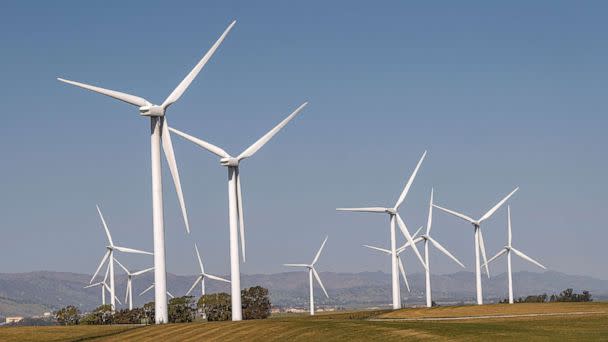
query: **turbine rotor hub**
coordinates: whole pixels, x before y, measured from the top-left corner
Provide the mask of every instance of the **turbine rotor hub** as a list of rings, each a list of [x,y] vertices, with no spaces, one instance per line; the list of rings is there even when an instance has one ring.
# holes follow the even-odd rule
[[[395,215],[397,212],[398,211],[394,208],[386,208],[385,211],[390,214],[393,215]]]
[[[223,166],[230,166],[235,167],[239,165],[239,161],[237,158],[231,157],[227,157],[225,158],[221,158],[220,160],[220,164]]]
[[[140,115],[144,116],[157,117],[161,117],[165,115],[165,110],[163,107],[156,105],[147,105],[139,108],[140,114]]]

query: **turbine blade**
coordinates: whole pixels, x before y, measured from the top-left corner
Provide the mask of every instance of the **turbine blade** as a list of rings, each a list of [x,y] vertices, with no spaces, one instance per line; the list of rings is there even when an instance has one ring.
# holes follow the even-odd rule
[[[412,247],[414,251],[421,263],[425,269],[428,269],[428,264],[427,266],[419,251],[415,244],[415,242],[409,232],[404,222],[398,213],[396,215],[398,224],[402,232]]]
[[[358,212],[364,212],[381,213],[385,213],[387,210],[387,208],[381,207],[361,207],[359,208],[336,208],[337,211],[341,211]]]
[[[190,72],[180,83],[167,98],[161,106],[165,109],[178,100],[189,86],[212,56],[223,41],[234,25],[235,25],[236,21],[233,21],[209,50],[195,66]]]
[[[308,267],[311,265],[305,264],[283,264],[284,266],[293,267]]]
[[[443,253],[449,257],[462,267],[465,268],[465,266],[454,256],[438,242],[436,240],[429,236],[428,238],[434,246],[438,249]]]
[[[110,232],[108,228],[105,220],[100,210],[99,205],[98,204],[96,207],[106,234],[109,242],[110,246],[113,246],[113,241]]]
[[[526,255],[522,252],[514,248],[511,248],[515,254],[516,254],[522,258],[544,269],[546,269],[546,267],[541,264],[533,259]]]
[[[326,242],[328,238],[328,236],[327,235],[323,242],[321,246],[315,256],[311,265],[314,265],[318,260]]]
[[[416,231],[412,236],[415,240],[417,236],[422,229],[424,227],[421,227],[423,226],[419,227],[417,231]]]
[[[505,248],[503,248],[495,255],[487,261],[488,264],[495,260],[502,255],[508,252],[509,251]],[[481,266],[485,266],[485,263],[484,265]]]
[[[115,300],[121,305],[122,305],[122,302],[117,298],[119,297],[115,296]]]
[[[486,271],[488,278],[490,278],[488,263],[486,253],[485,245],[481,228],[477,228],[479,229],[479,243]]]
[[[426,235],[429,235],[431,230],[432,225],[433,203],[433,199],[434,191],[432,187],[430,197],[428,215],[427,222]]]
[[[127,274],[128,275],[130,274],[128,270],[125,266],[120,263],[118,259],[114,258],[114,259],[117,263]]]
[[[245,231],[244,220],[242,195],[242,191],[240,179],[239,167],[237,166],[235,169],[236,182],[237,188],[237,203],[239,226],[240,238],[242,257],[244,263],[246,261],[245,246]]]
[[[196,279],[195,281],[189,290],[187,291],[186,295],[187,297],[202,279],[204,275],[199,275]]]
[[[143,98],[125,93],[107,89],[82,83],[59,78],[56,79],[60,81],[66,83],[83,88],[87,90],[102,94],[122,101],[132,105],[140,107],[145,106],[151,104]]]
[[[315,277],[320,286],[325,294],[327,298],[329,298],[328,294],[321,280],[319,275],[314,267],[312,267],[312,270]]]
[[[110,250],[107,250],[102,259],[100,263],[90,281],[91,284],[95,278],[103,265],[108,258],[110,253]]]
[[[151,285],[139,294],[139,296],[140,296],[151,290],[153,287],[154,289],[154,285],[156,284],[153,284]]]
[[[391,253],[391,251],[383,248],[367,245],[363,245],[364,247],[380,251],[386,253],[390,255]]]
[[[402,261],[400,257],[398,257],[398,263],[400,271],[406,285],[408,292],[411,292],[408,280],[406,276],[405,269]]]
[[[309,103],[306,102],[301,105],[292,113],[288,117],[282,121],[276,126],[257,141],[240,154],[236,159],[241,160],[250,157],[253,155],[263,146],[290,121]]]
[[[168,123],[165,116],[162,126],[162,145],[165,156],[173,179],[174,185],[178,198],[183,218],[187,233],[189,234],[190,232],[188,217],[182,190],[180,178],[172,143],[170,135],[168,128]]]
[[[195,250],[197,255],[199,266],[202,274],[203,273],[205,272],[204,269],[203,263],[197,246],[195,242]]]
[[[408,192],[415,178],[422,163],[425,158],[427,151],[424,151],[423,155],[422,156],[416,166],[413,172],[407,182],[404,189],[395,205],[395,209],[398,209],[402,203],[403,203]]]
[[[168,127],[169,131],[174,133],[186,140],[187,140],[212,153],[222,158],[228,158],[231,156],[221,148],[210,143],[202,140],[180,131],[172,127]]]
[[[512,235],[511,218],[511,214],[510,207],[508,204],[507,208],[508,214],[508,246],[511,246],[512,244]]]
[[[447,209],[434,204],[432,206],[443,211],[450,214],[465,220],[471,223],[475,223],[476,221],[473,219],[465,215],[452,210]]]
[[[518,189],[518,187],[515,188],[515,189],[499,202],[487,212],[479,219],[479,223],[487,219],[503,205]]]
[[[132,273],[132,276],[137,276],[148,272],[154,270],[154,267],[150,267],[152,268],[149,268],[142,270]]]
[[[92,284],[82,287],[85,289],[95,287],[103,284],[102,282],[98,282],[93,284]]]
[[[110,266],[109,262],[106,267],[106,270],[103,281],[104,283],[106,282],[109,275]]]
[[[409,242],[406,242],[404,245],[396,249],[396,252],[398,255],[402,253],[410,244]],[[423,240],[423,237],[413,237],[414,240],[413,240],[415,244]]]
[[[231,281],[224,278],[219,277],[214,275],[204,273],[206,274],[203,275],[207,278],[211,279],[228,283]]]
[[[168,296],[172,299],[176,298],[168,291],[166,292]]]
[[[153,253],[148,252],[135,249],[117,246],[114,246],[114,250],[115,249],[119,251],[127,253],[140,254],[153,255]]]

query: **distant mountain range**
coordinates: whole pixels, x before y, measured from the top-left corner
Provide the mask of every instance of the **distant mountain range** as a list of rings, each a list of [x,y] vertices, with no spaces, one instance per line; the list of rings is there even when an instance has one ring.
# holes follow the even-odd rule
[[[67,305],[76,305],[84,312],[101,304],[100,288],[82,289],[89,283],[90,275],[64,272],[39,271],[25,273],[0,273],[0,316],[22,315],[26,316],[39,315],[46,311],[52,311]],[[326,299],[319,288],[315,290],[316,302],[320,305],[335,306],[349,308],[387,306],[391,300],[390,275],[382,272],[342,273],[322,272],[321,277],[331,298]],[[550,294],[559,292],[566,288],[572,288],[576,291],[589,290],[595,299],[608,300],[608,281],[585,276],[574,276],[552,271],[542,273],[526,272],[518,272],[514,274],[515,297],[544,293]],[[270,289],[272,305],[284,307],[306,307],[308,300],[308,276],[306,272],[286,272],[288,273],[242,275],[241,283],[243,287],[260,285]],[[432,276],[433,298],[439,303],[472,302],[475,294],[474,273],[464,271],[451,274]],[[405,305],[421,305],[424,301],[424,275],[419,273],[408,276],[412,292],[408,292],[402,283],[402,296]],[[483,279],[484,296],[490,302],[506,297],[507,289],[506,273]],[[137,295],[153,282],[153,274],[146,274],[134,280],[134,305],[139,306],[153,300],[153,290],[141,297]],[[177,296],[185,294],[196,277],[168,274],[168,290]],[[126,277],[121,274],[116,279],[117,297],[124,302],[126,283]],[[207,292],[229,292],[229,284],[207,281]],[[200,296],[200,286],[194,292],[195,296]]]

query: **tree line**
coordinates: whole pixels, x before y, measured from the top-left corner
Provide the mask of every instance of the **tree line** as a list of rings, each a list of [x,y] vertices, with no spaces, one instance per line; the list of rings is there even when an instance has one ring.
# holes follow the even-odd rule
[[[60,325],[96,325],[119,324],[152,324],[155,320],[155,302],[150,302],[139,308],[118,310],[113,313],[110,305],[102,305],[88,313],[81,313],[79,309],[71,304],[55,312],[55,318]],[[168,302],[168,313],[169,323],[183,323],[192,322],[199,316],[209,321],[220,321],[231,320],[231,296],[226,293],[217,293],[202,296],[197,300],[192,296],[175,297]],[[268,289],[258,286],[241,290],[242,301],[243,319],[264,319],[270,316],[271,306]]]
[[[564,290],[559,294],[553,294],[549,297],[546,293],[539,295],[532,295],[525,297],[520,297],[514,302],[519,303],[533,303],[556,302],[588,302],[593,301],[591,293],[588,291],[584,291],[580,294],[574,292],[572,288],[567,288],[569,289]],[[500,303],[508,303],[508,299],[500,300]]]

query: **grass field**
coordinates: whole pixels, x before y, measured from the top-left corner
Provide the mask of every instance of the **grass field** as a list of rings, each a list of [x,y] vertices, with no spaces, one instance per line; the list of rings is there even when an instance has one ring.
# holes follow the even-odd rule
[[[441,341],[524,341],[608,341],[608,303],[549,303],[536,304],[494,305],[404,309],[396,311],[378,311],[323,314],[314,317],[296,316],[285,316],[257,321],[175,324],[160,326],[117,326],[37,327],[0,328],[0,341],[164,341],[220,341],[238,340],[243,341],[336,341],[340,340],[361,341],[400,341],[406,339],[416,341],[424,340]],[[401,321],[402,319],[423,318],[508,315],[527,315],[531,314],[552,315],[548,316],[454,320],[446,321]]]

